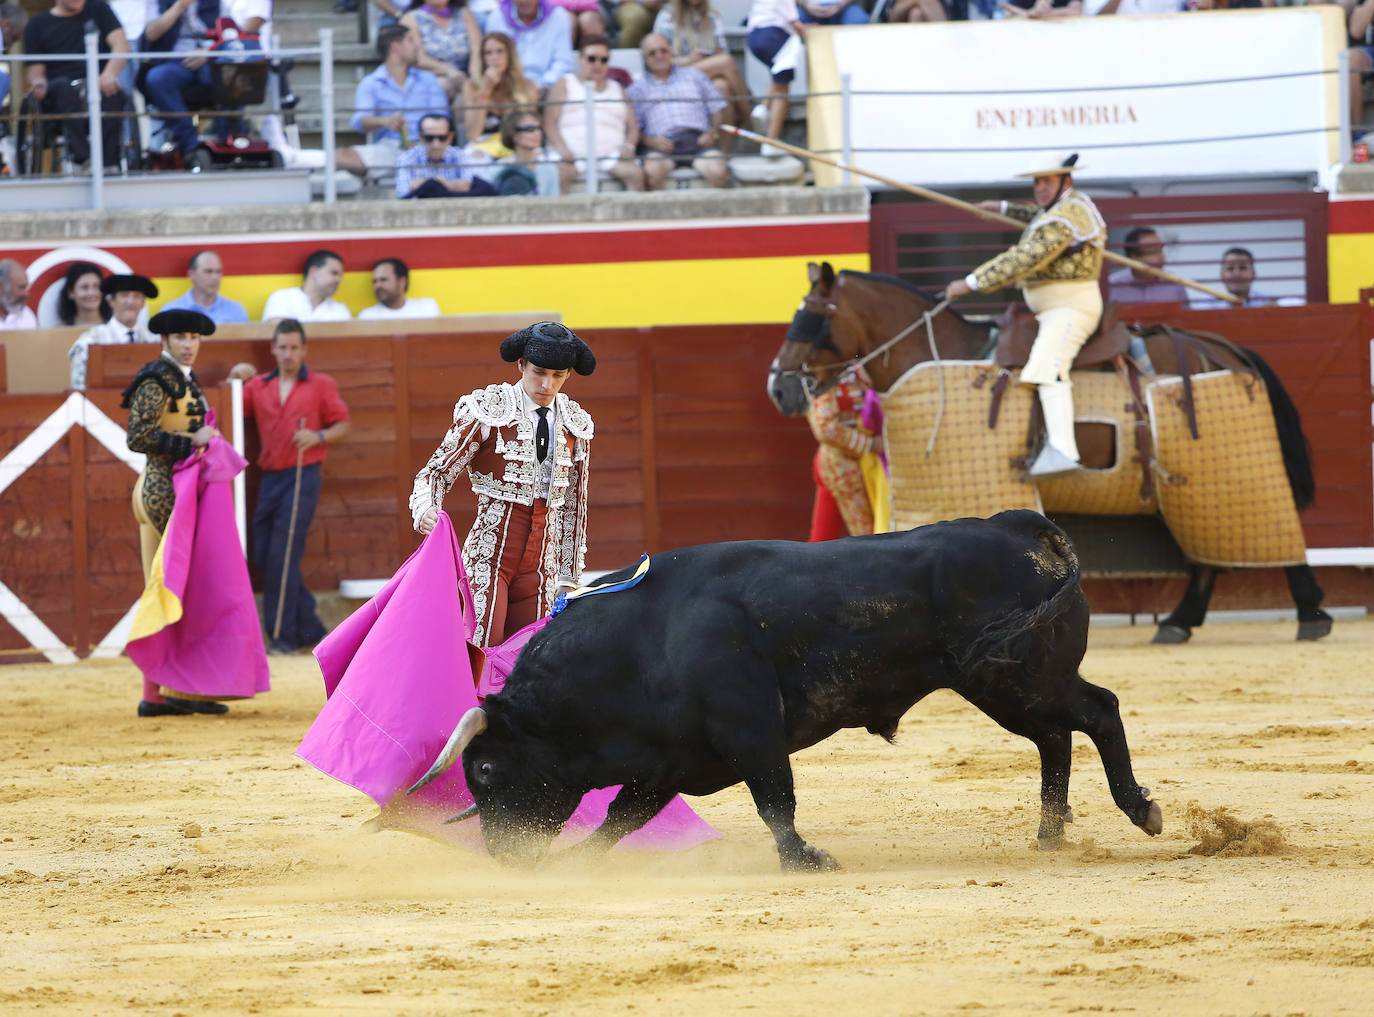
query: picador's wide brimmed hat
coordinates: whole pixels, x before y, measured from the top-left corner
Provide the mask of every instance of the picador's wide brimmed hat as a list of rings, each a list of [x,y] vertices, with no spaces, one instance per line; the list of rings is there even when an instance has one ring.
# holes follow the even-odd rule
[[[101,288],[103,294],[110,295],[121,292],[138,292],[151,299],[157,297],[159,292],[155,284],[146,277],[134,274],[117,274],[105,277],[102,281]]]
[[[158,335],[164,335],[190,333],[205,336],[212,335],[215,331],[215,323],[207,316],[197,311],[186,309],[174,308],[161,311],[150,319],[148,327],[151,332]]]
[[[1041,153],[1032,160],[1031,168],[1016,175],[1022,178],[1034,178],[1074,173],[1083,170],[1083,166],[1078,164],[1078,153],[1073,153],[1066,156],[1063,152]]]
[[[504,361],[513,362],[523,359],[535,365],[551,370],[573,370],[584,376],[593,373],[597,360],[588,345],[570,329],[556,322],[545,321],[533,324],[507,337],[500,345],[500,355]]]

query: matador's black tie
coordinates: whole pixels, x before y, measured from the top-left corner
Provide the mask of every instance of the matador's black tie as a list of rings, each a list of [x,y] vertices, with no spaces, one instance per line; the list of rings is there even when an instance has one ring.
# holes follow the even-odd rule
[[[537,407],[536,411],[539,416],[535,439],[537,460],[541,463],[547,458],[550,436],[550,430],[548,421],[549,407]]]

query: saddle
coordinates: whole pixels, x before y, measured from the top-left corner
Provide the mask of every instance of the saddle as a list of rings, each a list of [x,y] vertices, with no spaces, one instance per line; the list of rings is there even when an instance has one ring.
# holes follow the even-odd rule
[[[1128,325],[1119,319],[1115,302],[1109,301],[1105,306],[1098,328],[1089,337],[1077,354],[1072,366],[1074,370],[1098,367],[1108,364],[1117,356],[1128,353],[1132,333]],[[1009,304],[999,322],[994,362],[1000,367],[1013,368],[1025,366],[1038,331],[1038,326],[1035,316],[1018,304]]]

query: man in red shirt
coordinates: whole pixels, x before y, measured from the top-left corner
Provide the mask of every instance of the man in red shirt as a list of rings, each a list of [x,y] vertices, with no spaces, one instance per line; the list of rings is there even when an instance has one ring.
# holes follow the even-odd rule
[[[346,436],[350,429],[348,410],[332,377],[306,369],[306,335],[299,320],[284,317],[276,325],[271,348],[278,367],[255,377],[252,364],[236,364],[228,376],[244,380],[244,416],[256,420],[262,448],[256,463],[263,471],[252,522],[255,557],[264,579],[263,616],[269,637],[268,654],[292,653],[315,644],[327,633],[315,610],[315,600],[303,582],[300,569],[307,533],[321,490],[321,467],[329,444]],[[288,567],[279,632],[274,637],[284,566]],[[289,552],[287,547],[294,501],[296,517]],[[298,460],[300,464],[298,497],[296,492]]]

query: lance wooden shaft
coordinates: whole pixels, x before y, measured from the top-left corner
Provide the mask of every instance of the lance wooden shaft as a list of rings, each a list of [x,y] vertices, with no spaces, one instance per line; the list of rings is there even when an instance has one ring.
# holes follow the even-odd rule
[[[987,221],[1023,229],[1025,222],[960,199],[917,185],[906,183],[853,165],[840,162],[773,138],[767,138],[750,130],[729,125],[720,125],[722,129],[746,139],[768,144],[793,155],[872,179],[889,186],[947,206],[960,209]],[[1229,293],[1133,259],[1104,249],[1104,258],[1109,261],[1200,292],[1234,305],[1241,305],[1243,301]]]

